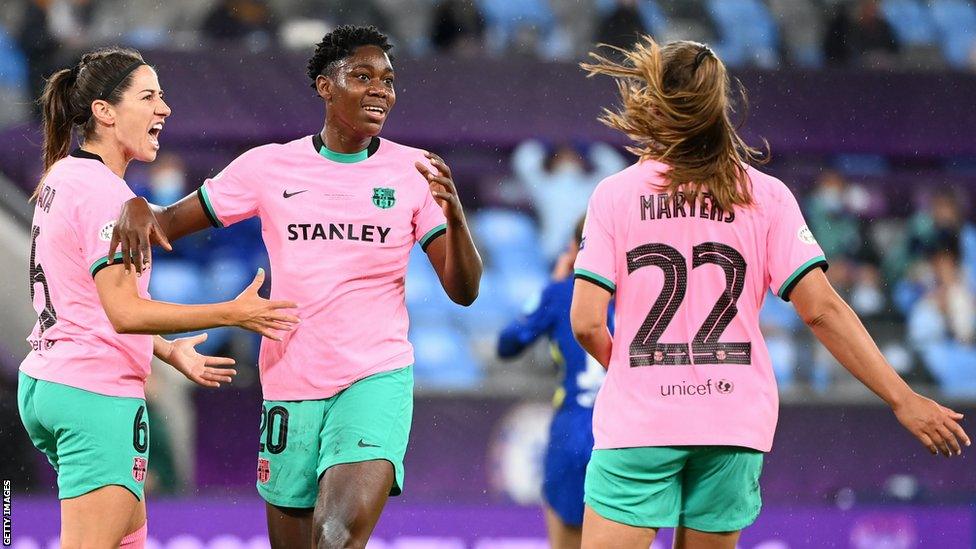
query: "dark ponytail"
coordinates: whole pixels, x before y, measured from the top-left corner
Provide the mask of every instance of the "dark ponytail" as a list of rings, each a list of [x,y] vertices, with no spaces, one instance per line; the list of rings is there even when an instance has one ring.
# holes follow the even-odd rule
[[[94,137],[96,124],[92,116],[91,105],[97,98],[114,105],[120,101],[123,92],[130,86],[134,69],[144,63],[141,54],[135,50],[113,47],[94,51],[83,55],[78,65],[70,69],[59,70],[49,77],[39,101],[43,119],[43,157],[45,173],[59,160],[67,156],[75,130],[81,143]],[[43,187],[43,182],[39,182],[30,200],[35,200]]]
[[[73,120],[70,98],[77,76],[72,69],[64,69],[55,73],[48,79],[40,99],[43,121],[43,155],[45,172],[58,160],[67,156],[71,141],[71,133]],[[33,198],[39,193],[39,188]]]

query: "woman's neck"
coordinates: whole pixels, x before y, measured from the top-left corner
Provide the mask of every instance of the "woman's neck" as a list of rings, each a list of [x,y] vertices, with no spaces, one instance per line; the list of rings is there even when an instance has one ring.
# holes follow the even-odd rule
[[[368,147],[372,138],[371,136],[359,136],[353,137],[342,134],[338,129],[336,124],[326,124],[321,133],[322,140],[326,147],[331,151],[346,154],[356,153],[362,151]]]
[[[116,144],[112,144],[99,141],[89,141],[80,147],[81,149],[98,155],[107,167],[121,179],[124,179],[124,175],[128,164],[131,159],[127,158],[121,148]]]

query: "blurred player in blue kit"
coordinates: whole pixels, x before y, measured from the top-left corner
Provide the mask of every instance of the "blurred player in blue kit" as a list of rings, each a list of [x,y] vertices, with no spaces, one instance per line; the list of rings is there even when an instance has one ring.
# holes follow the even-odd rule
[[[543,490],[546,523],[551,547],[559,549],[580,548],[584,506],[583,502],[585,473],[593,446],[592,421],[593,404],[605,375],[605,369],[581,348],[574,337],[569,317],[574,287],[573,266],[581,244],[583,221],[579,220],[566,251],[557,260],[552,275],[552,281],[542,292],[538,300],[530,303],[525,315],[511,322],[500,334],[497,353],[502,358],[514,358],[543,335],[549,337],[551,353],[560,370],[561,382],[554,396],[555,413],[551,424],[549,443],[545,456]],[[613,319],[612,302],[607,317]]]

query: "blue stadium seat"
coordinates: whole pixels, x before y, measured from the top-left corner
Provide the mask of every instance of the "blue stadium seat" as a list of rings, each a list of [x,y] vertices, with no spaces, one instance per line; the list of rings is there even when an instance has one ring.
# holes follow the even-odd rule
[[[490,269],[485,271],[482,277],[479,296],[473,304],[467,307],[461,307],[453,304],[448,314],[455,318],[468,334],[475,336],[485,333],[494,334],[513,318],[517,310],[513,305],[505,277],[496,270]]]
[[[549,281],[549,277],[546,272],[523,270],[503,273],[502,284],[505,297],[510,310],[514,313],[518,313],[529,299],[539,294]]]
[[[471,353],[470,344],[462,334],[447,322],[417,324],[412,327],[410,337],[414,347],[415,359],[414,372],[417,385],[427,388],[454,389],[474,389],[483,377],[480,365]]]
[[[411,252],[409,260],[405,283],[405,300],[411,321],[442,320],[452,313],[456,305],[452,303],[445,293],[435,272],[431,266],[427,256],[418,245]]]
[[[527,26],[536,28],[540,30],[540,35],[546,34],[553,27],[555,20],[553,12],[546,0],[477,0],[477,4],[485,19],[487,30],[487,40],[491,48],[497,52],[505,50],[509,43],[521,27]]]
[[[14,40],[1,24],[0,26],[0,87],[15,89],[26,89],[28,80],[26,59]]]
[[[477,243],[487,256],[485,261],[504,270],[524,270],[539,271],[545,268],[541,254],[538,249],[539,234],[534,220],[526,214],[514,210],[500,209],[488,209],[477,213],[472,219],[472,226]]]
[[[931,11],[934,22],[941,34],[941,48],[946,59],[952,67],[962,68],[968,65],[970,57],[976,47],[976,8],[971,1],[964,0],[932,0]]]
[[[774,19],[764,4],[758,0],[708,0],[708,10],[720,33],[722,42],[715,47],[725,63],[731,66],[750,64],[768,68],[775,67],[778,63],[778,32]]]
[[[881,5],[881,13],[892,28],[899,42],[907,46],[918,46],[936,44],[936,28],[932,19],[932,15],[927,7],[917,0],[884,0]]]

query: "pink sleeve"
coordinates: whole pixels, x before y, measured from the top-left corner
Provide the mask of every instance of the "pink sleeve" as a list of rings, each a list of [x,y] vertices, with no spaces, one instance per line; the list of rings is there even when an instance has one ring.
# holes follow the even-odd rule
[[[258,214],[257,198],[254,186],[258,169],[254,151],[248,151],[234,160],[217,175],[206,180],[198,190],[198,197],[212,225],[216,227],[224,227],[254,216]]]
[[[770,281],[770,289],[785,301],[789,301],[789,294],[802,277],[812,270],[818,268],[827,270],[827,263],[823,252],[806,223],[794,195],[782,184],[777,181],[777,193],[768,210],[771,216],[766,250],[767,270]]]
[[[92,276],[108,265],[108,251],[113,229],[121,209],[121,204],[135,196],[131,191],[120,184],[119,188],[107,188],[107,185],[95,190],[84,192],[85,200],[81,201],[74,210],[74,219],[70,220],[71,226],[76,235],[84,262]],[[122,252],[116,252],[115,259],[122,259]]]
[[[616,271],[615,250],[611,206],[609,194],[601,184],[594,192],[589,201],[580,248],[574,267],[575,278],[586,280],[603,288],[612,293],[616,291]]]
[[[414,238],[421,246],[424,252],[434,239],[446,233],[446,219],[440,206],[429,191],[427,181],[422,178],[424,187],[422,191],[423,197],[421,205],[413,215]],[[425,158],[420,161],[425,163],[429,169],[435,170]]]

